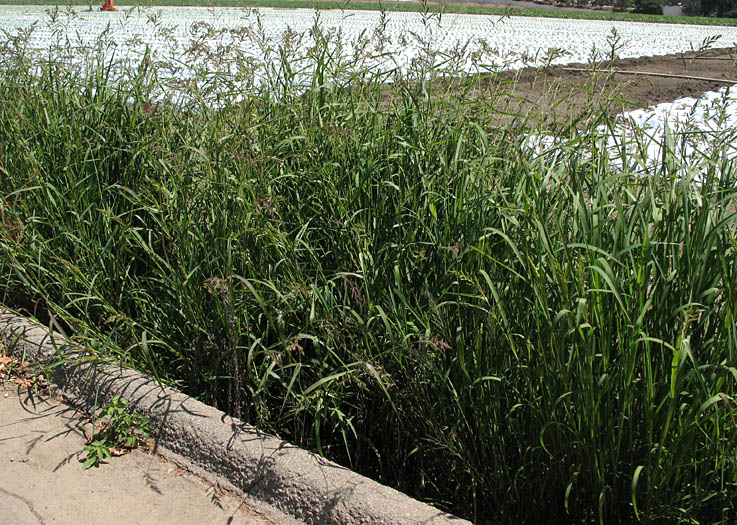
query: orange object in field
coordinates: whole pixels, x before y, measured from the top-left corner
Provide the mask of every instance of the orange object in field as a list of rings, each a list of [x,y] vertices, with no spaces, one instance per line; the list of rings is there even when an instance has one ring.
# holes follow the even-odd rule
[[[100,11],[114,11],[118,10],[114,7],[114,0],[105,0],[101,5]]]

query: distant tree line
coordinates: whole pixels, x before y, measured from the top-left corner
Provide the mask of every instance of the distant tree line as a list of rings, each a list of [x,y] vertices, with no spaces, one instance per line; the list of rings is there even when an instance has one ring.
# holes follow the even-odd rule
[[[569,5],[574,5],[578,7],[612,6],[614,11],[625,12],[632,11],[636,13],[647,14],[654,14],[663,15],[663,10],[662,5],[664,0],[564,0],[557,2],[554,0],[543,0],[549,3],[565,3]]]
[[[615,11],[630,11],[643,14],[663,14],[663,4],[668,2],[668,0],[550,0],[543,0],[549,3],[564,3],[581,7],[606,6],[612,6]],[[683,10],[686,15],[696,16],[737,18],[737,0],[683,0]]]
[[[737,0],[686,0],[683,7],[685,12],[690,15],[711,16],[733,18],[737,18]]]
[[[633,12],[643,14],[650,14],[663,15],[663,6],[661,0],[635,0],[633,6]]]

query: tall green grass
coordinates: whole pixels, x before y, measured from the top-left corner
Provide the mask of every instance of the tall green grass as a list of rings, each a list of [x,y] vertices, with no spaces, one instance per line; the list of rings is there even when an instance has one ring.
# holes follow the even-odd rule
[[[96,354],[143,370],[259,426],[476,522],[729,522],[735,520],[736,471],[737,287],[734,162],[717,137],[694,169],[683,175],[680,159],[667,153],[657,169],[644,174],[612,165],[593,127],[609,121],[603,109],[592,106],[557,132],[562,141],[542,153],[529,148],[530,121],[523,115],[500,119],[500,101],[511,86],[489,82],[438,82],[446,73],[419,61],[408,73],[350,66],[320,35],[297,70],[285,47],[277,47],[267,82],[241,85],[237,102],[225,78],[210,91],[204,68],[198,82],[181,82],[174,97],[161,65],[147,55],[126,75],[95,52],[83,64],[61,53],[38,56],[24,50],[21,39],[5,44],[0,82],[0,192],[4,226],[0,230],[1,301],[53,321]],[[300,74],[308,74],[307,84],[294,85]]]

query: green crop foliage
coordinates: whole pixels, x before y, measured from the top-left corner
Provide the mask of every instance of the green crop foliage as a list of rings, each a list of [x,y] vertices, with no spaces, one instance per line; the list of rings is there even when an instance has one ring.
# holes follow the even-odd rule
[[[170,61],[149,54],[122,64],[105,57],[106,42],[89,51],[60,45],[42,54],[27,48],[23,35],[8,35],[0,47],[0,201],[6,226],[0,230],[0,297],[4,303],[50,318],[94,355],[146,371],[211,405],[454,513],[481,522],[729,522],[735,519],[737,468],[735,391],[737,346],[736,176],[729,132],[714,135],[688,159],[678,152],[683,137],[671,137],[655,167],[647,163],[643,138],[620,148],[630,167],[618,167],[603,148],[601,126],[615,128],[605,106],[592,103],[566,121],[514,113],[507,104],[515,87],[490,68],[461,74],[467,51],[438,55],[428,49],[408,70],[375,68],[367,57],[380,55],[381,30],[354,47],[364,52],[347,60],[333,35],[315,26],[315,45],[296,46],[294,34],[269,43],[255,32],[230,35],[257,39],[265,60],[261,64],[239,54],[236,44],[212,50],[193,45]],[[91,445],[87,461],[101,461],[116,435]],[[531,147],[530,135],[556,136],[552,145]]]

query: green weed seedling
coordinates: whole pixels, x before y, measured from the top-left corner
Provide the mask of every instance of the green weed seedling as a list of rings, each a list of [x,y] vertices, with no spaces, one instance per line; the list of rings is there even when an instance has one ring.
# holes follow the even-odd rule
[[[101,412],[95,419],[93,425],[100,423],[100,430],[95,432],[83,451],[87,453],[86,457],[80,461],[83,465],[83,469],[88,469],[93,466],[97,467],[102,461],[115,455],[120,455],[121,449],[131,449],[140,445],[144,437],[150,436],[150,429],[148,420],[142,416],[130,413],[128,409],[128,401],[116,395],[109,404],[104,406]]]

